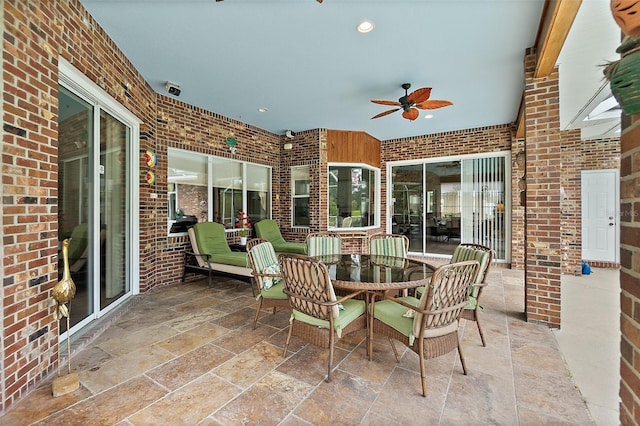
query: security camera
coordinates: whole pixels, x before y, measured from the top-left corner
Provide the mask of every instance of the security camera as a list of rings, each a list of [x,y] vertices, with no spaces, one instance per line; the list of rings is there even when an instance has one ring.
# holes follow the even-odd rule
[[[170,82],[171,81],[166,81],[165,86],[166,89],[168,93],[173,95],[175,96],[179,96],[181,92],[180,86],[178,84]]]
[[[296,133],[295,132],[291,130],[287,130],[286,133],[286,137],[292,139],[290,138],[294,138],[296,135]]]

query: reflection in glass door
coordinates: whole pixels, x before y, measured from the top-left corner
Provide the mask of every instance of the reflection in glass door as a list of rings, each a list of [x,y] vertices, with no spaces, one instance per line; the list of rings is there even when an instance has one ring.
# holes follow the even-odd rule
[[[127,276],[126,262],[127,256],[127,238],[129,234],[127,227],[129,180],[127,174],[129,135],[129,128],[106,112],[100,111],[100,163],[99,167],[100,191],[99,203],[100,215],[100,241],[99,245],[100,255],[100,309],[103,309],[128,292],[130,281]]]
[[[76,287],[76,294],[71,303],[70,316],[70,323],[72,327],[94,313],[93,302],[92,269],[94,263],[90,257],[91,248],[93,244],[93,234],[91,230],[93,219],[91,215],[91,158],[89,154],[93,148],[93,106],[61,87],[59,91],[58,156],[59,160],[58,189],[58,226],[59,248],[64,239],[71,238],[68,250],[68,267]],[[60,279],[63,272],[63,255],[59,253],[58,274]],[[61,331],[66,331],[66,320],[61,320]]]
[[[58,218],[59,242],[70,237],[68,267],[76,287],[76,295],[71,302],[70,317],[71,333],[75,332],[131,292],[129,272],[130,246],[130,203],[129,154],[131,142],[131,128],[86,99],[61,86],[59,90],[59,140]],[[60,253],[59,275],[63,273],[63,257]],[[60,324],[61,333],[66,331],[66,318]]]
[[[391,232],[405,235],[410,239],[409,251],[418,253],[442,255],[451,255],[460,242],[484,244],[496,250],[496,259],[505,260],[509,252],[508,243],[510,236],[507,216],[509,199],[504,195],[509,192],[505,156],[442,160],[432,160],[411,164],[391,165],[391,205],[390,212]]]

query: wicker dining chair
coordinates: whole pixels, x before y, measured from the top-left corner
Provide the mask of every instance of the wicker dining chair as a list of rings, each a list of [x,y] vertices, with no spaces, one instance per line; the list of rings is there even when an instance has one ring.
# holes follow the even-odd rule
[[[468,289],[479,271],[479,261],[473,260],[440,266],[434,273],[420,300],[411,296],[396,298],[386,295],[374,294],[370,309],[369,341],[368,345],[369,359],[373,360],[373,335],[378,334],[388,337],[398,363],[399,355],[393,340],[398,340],[419,355],[422,386],[422,395],[426,397],[426,379],[425,360],[438,357],[457,349],[464,375],[466,375],[466,367],[459,341],[458,330],[459,320],[468,301]],[[384,299],[375,303],[377,297]]]
[[[257,300],[258,304],[253,323],[253,329],[255,329],[261,310],[272,308],[275,315],[277,308],[284,308],[290,310],[290,304],[287,296],[283,291],[284,288],[279,270],[278,260],[272,244],[264,239],[256,238],[247,242],[247,250],[252,269],[252,273],[258,292]]]
[[[479,272],[475,281],[469,289],[469,298],[468,303],[461,317],[466,320],[475,322],[480,336],[482,345],[486,347],[486,341],[481,326],[478,313],[482,308],[479,301],[483,290],[488,284],[486,279],[491,265],[493,261],[494,251],[488,247],[483,245],[471,243],[463,243],[458,245],[454,251],[450,263],[454,263],[467,260],[476,260],[480,263]],[[416,297],[420,297],[424,290],[423,286],[416,289]]]
[[[306,248],[308,256],[331,255],[342,253],[342,239],[339,234],[331,232],[316,232],[308,234],[305,240]]]
[[[332,370],[335,341],[345,335],[355,331],[366,329],[366,301],[353,299],[364,291],[358,291],[337,299],[326,265],[318,260],[308,256],[292,254],[279,254],[278,258],[284,286],[284,291],[289,297],[292,309],[289,330],[282,357],[286,357],[291,338],[294,335],[304,341],[320,347],[329,349],[328,365],[326,381],[330,382]]]
[[[399,257],[407,257],[409,246],[409,240],[407,236],[399,234],[388,234],[380,233],[378,234],[374,234],[369,237],[369,253],[372,255],[381,255]]]

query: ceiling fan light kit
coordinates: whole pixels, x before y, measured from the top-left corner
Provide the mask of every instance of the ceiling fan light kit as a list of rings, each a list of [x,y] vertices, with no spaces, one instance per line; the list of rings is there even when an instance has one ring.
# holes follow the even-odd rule
[[[411,83],[405,83],[400,86],[405,90],[405,95],[401,97],[398,101],[380,100],[371,100],[372,103],[397,107],[378,114],[371,118],[374,119],[382,117],[397,111],[402,110],[402,114],[403,118],[413,121],[419,117],[419,110],[431,109],[435,109],[453,105],[452,102],[445,100],[429,100],[432,88],[428,87],[417,89],[409,94],[408,91],[411,86]]]

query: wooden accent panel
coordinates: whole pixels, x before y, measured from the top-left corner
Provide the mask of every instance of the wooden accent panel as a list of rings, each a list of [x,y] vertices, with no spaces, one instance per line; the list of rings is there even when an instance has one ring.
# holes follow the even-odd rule
[[[379,168],[381,167],[381,142],[377,139],[364,132],[331,130],[327,130],[327,162],[355,163],[364,163]]]
[[[537,42],[536,47],[538,58],[533,78],[547,77],[552,73],[563,45],[580,7],[582,0],[547,0],[543,14],[541,25],[540,37]]]

